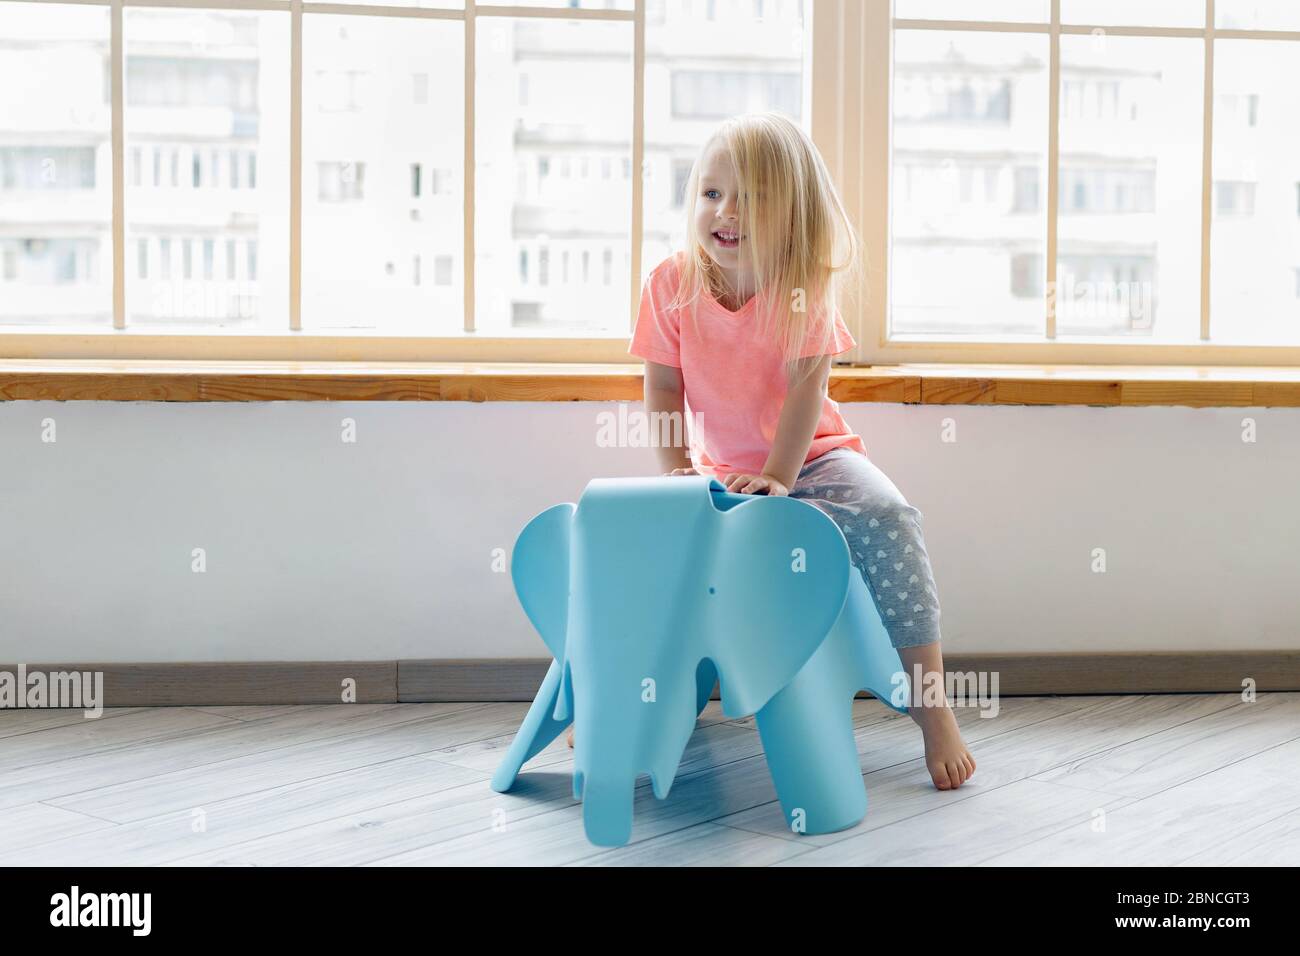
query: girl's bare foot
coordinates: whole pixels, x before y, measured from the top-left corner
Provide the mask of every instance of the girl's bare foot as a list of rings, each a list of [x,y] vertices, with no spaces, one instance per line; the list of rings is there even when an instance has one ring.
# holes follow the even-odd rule
[[[940,706],[913,706],[907,712],[922,730],[924,743],[926,764],[936,788],[940,790],[956,789],[974,774],[976,762],[963,742],[955,716],[946,701]]]
[[[572,725],[568,728],[566,740],[568,745],[571,749],[574,745],[574,729]]]
[[[940,641],[925,644],[899,647],[898,651],[912,685],[912,701],[908,707],[908,713],[923,732],[926,764],[936,788],[942,790],[956,789],[974,773],[977,764],[962,741],[955,716],[949,706],[946,694],[932,695],[943,704],[926,706],[924,702],[930,695],[926,691],[945,687],[946,683]],[[937,688],[926,686],[937,683]]]

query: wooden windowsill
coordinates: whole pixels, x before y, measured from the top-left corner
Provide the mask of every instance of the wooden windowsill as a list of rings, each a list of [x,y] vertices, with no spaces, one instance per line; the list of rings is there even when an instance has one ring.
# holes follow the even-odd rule
[[[0,359],[0,400],[221,401],[634,401],[642,398],[642,364],[450,363]],[[902,364],[832,369],[829,395],[839,403],[883,402],[888,403],[1077,405],[1300,406],[1300,367],[1216,366],[1111,366],[975,364]]]

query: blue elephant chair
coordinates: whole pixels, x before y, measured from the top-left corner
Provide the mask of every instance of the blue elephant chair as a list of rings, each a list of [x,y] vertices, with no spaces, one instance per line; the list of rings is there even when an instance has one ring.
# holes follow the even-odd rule
[[[490,786],[508,792],[524,764],[575,723],[574,797],[582,801],[586,835],[595,845],[620,846],[630,839],[635,786],[640,773],[649,773],[655,797],[666,798],[697,720],[718,681],[723,713],[729,719],[755,715],[772,779],[788,825],[798,833],[825,833],[853,826],[866,814],[866,797],[853,731],[852,700],[864,688],[898,713],[906,713],[907,680],[861,575],[852,565],[845,537],[829,516],[808,502],[786,496],[732,494],[714,477],[683,476],[591,480],[577,505],[559,504],[534,517],[515,542],[511,568],[518,599],[555,659]]]

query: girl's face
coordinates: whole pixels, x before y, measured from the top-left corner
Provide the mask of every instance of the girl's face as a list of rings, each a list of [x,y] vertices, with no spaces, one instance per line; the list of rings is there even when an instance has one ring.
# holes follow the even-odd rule
[[[742,199],[737,193],[739,188],[733,167],[725,150],[720,144],[714,143],[702,158],[698,185],[699,193],[696,198],[695,227],[698,241],[716,262],[733,286],[743,288],[749,273],[748,252],[743,257],[739,254],[750,237],[740,234],[740,206]]]

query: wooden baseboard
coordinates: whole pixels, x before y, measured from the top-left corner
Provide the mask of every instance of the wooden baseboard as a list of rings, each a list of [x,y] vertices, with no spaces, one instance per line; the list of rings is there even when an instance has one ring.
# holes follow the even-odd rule
[[[67,671],[102,672],[104,707],[343,703],[345,686],[354,686],[356,703],[467,701],[531,701],[551,661],[544,658],[495,658],[330,662],[25,663],[26,673]],[[947,672],[986,674],[988,693],[992,693],[991,675],[996,674],[998,696],[1172,693],[1240,693],[1248,679],[1259,693],[1300,690],[1300,650],[1279,651],[1058,654],[950,654],[944,659]],[[18,665],[0,665],[0,670],[17,675]]]
[[[396,702],[397,698],[397,662],[391,661],[333,662],[276,662],[259,662],[25,663],[26,674],[62,672],[103,673],[103,707],[295,704],[344,703],[345,681],[354,681],[356,703]],[[1,664],[0,672],[17,673],[17,665]]]
[[[398,662],[398,700],[402,702],[476,701],[532,701],[551,663],[550,658],[510,658],[449,660],[445,659],[403,660]]]

